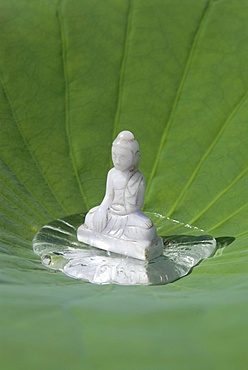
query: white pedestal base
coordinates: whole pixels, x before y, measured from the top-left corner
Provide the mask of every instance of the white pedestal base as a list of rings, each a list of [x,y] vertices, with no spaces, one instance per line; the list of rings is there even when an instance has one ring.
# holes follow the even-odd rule
[[[150,260],[161,255],[163,250],[163,243],[162,238],[158,236],[155,240],[149,241],[134,241],[119,239],[90,230],[85,225],[81,225],[77,231],[77,236],[78,240],[84,243],[94,247],[116,253],[121,254],[125,256],[132,257],[141,260]]]

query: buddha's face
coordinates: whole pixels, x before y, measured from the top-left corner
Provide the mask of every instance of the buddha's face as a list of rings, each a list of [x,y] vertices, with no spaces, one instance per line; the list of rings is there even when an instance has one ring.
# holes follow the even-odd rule
[[[114,145],[112,148],[112,158],[114,166],[117,170],[123,171],[131,169],[133,166],[133,156],[131,150],[126,148],[121,147],[118,145]]]

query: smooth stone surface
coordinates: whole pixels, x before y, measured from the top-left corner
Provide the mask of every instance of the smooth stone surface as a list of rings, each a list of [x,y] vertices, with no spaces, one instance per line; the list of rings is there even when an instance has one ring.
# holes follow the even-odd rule
[[[112,159],[114,167],[109,170],[107,177],[105,195],[101,203],[97,206],[90,209],[85,218],[85,223],[79,227],[77,235],[79,240],[89,245],[105,250],[121,254],[143,260],[149,260],[154,258],[161,254],[163,246],[162,241],[157,235],[156,229],[152,221],[141,210],[143,206],[145,193],[145,180],[143,174],[138,170],[138,166],[140,157],[139,145],[133,134],[129,131],[121,131],[112,144]]]
[[[85,225],[81,225],[77,230],[77,236],[78,240],[91,246],[108,251],[138,259],[143,260],[151,260],[158,256],[162,254],[163,250],[163,241],[161,237],[157,236],[155,240],[151,241],[133,241],[120,239],[116,239],[107,235],[102,234],[88,229]]]

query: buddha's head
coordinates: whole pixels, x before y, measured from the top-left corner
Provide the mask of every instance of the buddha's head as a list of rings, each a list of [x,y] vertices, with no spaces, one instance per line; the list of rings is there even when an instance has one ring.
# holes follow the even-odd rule
[[[112,157],[113,163],[116,169],[122,171],[127,171],[125,170],[133,171],[138,169],[138,165],[140,157],[139,145],[133,134],[129,131],[121,131],[118,135],[114,141],[112,147]]]

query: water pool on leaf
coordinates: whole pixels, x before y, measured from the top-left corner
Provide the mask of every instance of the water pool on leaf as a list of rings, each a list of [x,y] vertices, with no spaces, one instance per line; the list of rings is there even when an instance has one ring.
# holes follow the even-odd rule
[[[212,256],[218,248],[221,248],[234,240],[231,238],[221,238],[216,244],[216,239],[209,235],[204,235],[202,230],[200,235],[174,235],[162,236],[164,244],[163,254],[160,256],[150,261],[143,261],[133,258],[95,248],[78,241],[76,234],[78,226],[83,222],[85,214],[76,214],[55,220],[42,227],[40,231],[36,234],[33,240],[33,248],[35,253],[40,256],[42,263],[46,266],[51,269],[60,271],[72,278],[79,279],[96,284],[142,285],[161,285],[170,283],[186,275],[198,264],[203,260]],[[174,225],[178,221],[167,219],[167,224]],[[188,230],[188,224],[184,231]],[[154,214],[155,219],[159,216]]]

